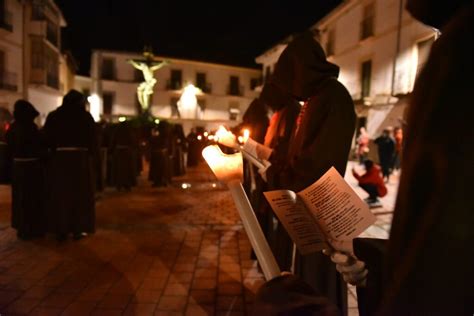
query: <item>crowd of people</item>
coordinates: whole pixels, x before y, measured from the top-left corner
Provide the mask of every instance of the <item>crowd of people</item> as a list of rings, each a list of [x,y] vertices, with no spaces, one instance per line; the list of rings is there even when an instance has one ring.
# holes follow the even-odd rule
[[[338,80],[338,67],[328,62],[320,45],[309,33],[297,35],[282,53],[275,67],[274,73],[266,83],[256,105],[274,111],[269,121],[258,111],[253,111],[258,122],[247,120],[253,132],[268,125],[262,144],[274,150],[269,159],[270,166],[247,173],[246,186],[258,219],[282,271],[292,271],[265,283],[258,292],[255,314],[278,315],[347,315],[347,284],[356,285],[359,315],[471,315],[474,311],[474,254],[471,250],[474,221],[474,200],[470,189],[474,173],[473,127],[474,107],[469,105],[473,67],[473,42],[471,36],[474,31],[474,2],[470,0],[441,1],[409,0],[405,3],[408,10],[415,18],[440,30],[442,35],[434,44],[428,60],[418,77],[409,102],[406,124],[403,131],[387,129],[374,142],[378,147],[379,168],[367,155],[370,141],[366,131],[362,129],[357,152],[367,172],[362,175],[352,171],[360,185],[369,195],[368,202],[374,202],[386,193],[385,183],[393,170],[401,165],[402,171],[389,240],[366,238],[354,238],[352,251],[326,249],[322,252],[305,256],[300,254],[262,196],[263,191],[278,189],[300,190],[310,185],[333,165],[344,176],[355,125],[354,105],[346,89]]]
[[[64,98],[61,106],[48,114],[45,124],[40,130],[34,120],[40,115],[32,104],[24,100],[19,100],[14,104],[13,121],[1,139],[5,141],[0,152],[2,183],[12,183],[12,227],[16,229],[18,238],[23,239],[37,238],[49,233],[55,234],[59,241],[65,240],[70,235],[77,240],[95,231],[95,203],[106,187],[112,187],[119,191],[130,191],[137,183],[137,176],[143,171],[142,160],[147,159],[150,165],[148,178],[154,186],[165,186],[170,184],[172,176],[179,176],[185,174],[185,153],[188,149],[182,126],[164,121],[149,126],[125,120],[117,124],[95,123],[90,113],[86,110],[87,102],[86,96],[72,89]]]

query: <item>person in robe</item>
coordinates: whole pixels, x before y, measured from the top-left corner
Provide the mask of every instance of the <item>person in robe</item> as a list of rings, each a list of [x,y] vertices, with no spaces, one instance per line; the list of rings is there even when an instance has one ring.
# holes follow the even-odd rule
[[[374,142],[378,148],[378,152],[379,160],[382,170],[383,175],[386,182],[388,182],[392,171],[393,164],[395,152],[395,142],[391,135],[391,128],[385,128],[381,136],[377,137]]]
[[[136,160],[138,155],[138,140],[134,130],[129,121],[126,121],[119,123],[115,130],[111,140],[110,148],[112,156],[112,180],[114,185],[118,191],[124,190],[129,191],[136,185],[137,169],[137,164]]]
[[[279,58],[270,82],[284,94],[303,104],[294,126],[288,150],[287,163],[280,173],[281,184],[284,188],[297,192],[307,187],[316,181],[328,170],[334,166],[340,174],[344,176],[355,128],[356,115],[352,99],[346,88],[337,79],[339,72],[339,67],[327,61],[324,51],[311,32],[306,32],[295,37],[293,41],[289,43]],[[296,250],[295,261],[295,273],[327,297],[343,311],[347,310],[347,292],[346,285],[336,270],[334,264],[323,254],[319,252],[311,255],[303,256]]]
[[[161,121],[153,132],[150,141],[150,158],[149,179],[154,187],[166,186],[171,184],[172,171],[173,165],[170,156],[170,148],[172,148],[172,125],[166,121]]]
[[[10,127],[6,134],[6,141],[8,148],[9,156],[13,159],[12,182],[12,227],[16,229],[18,238],[27,240],[33,238],[42,236],[46,232],[45,225],[46,221],[44,199],[45,201],[45,169],[44,165],[45,149],[42,135],[34,121],[39,114],[32,104],[24,100],[17,100],[14,105],[14,121]]]
[[[70,90],[64,97],[61,106],[48,114],[44,127],[44,132],[47,145],[50,151],[50,156],[48,166],[49,201],[48,206],[50,230],[57,235],[59,241],[65,240],[71,232],[76,240],[83,237],[85,233],[95,233],[95,202],[94,198],[95,184],[95,172],[93,167],[97,165],[98,153],[98,146],[95,123],[90,113],[86,111],[86,97],[81,93],[75,90]]]

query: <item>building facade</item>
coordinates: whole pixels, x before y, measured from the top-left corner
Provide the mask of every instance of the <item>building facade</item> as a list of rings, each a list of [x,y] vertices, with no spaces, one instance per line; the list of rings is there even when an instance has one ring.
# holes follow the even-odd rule
[[[11,111],[14,103],[18,98],[23,98],[31,102],[37,108],[40,113],[39,123],[43,123],[48,113],[60,105],[62,98],[67,89],[73,86],[75,67],[70,54],[61,54],[61,28],[67,25],[60,10],[52,0],[28,0],[24,1],[12,0],[0,0],[0,107]]]
[[[376,137],[388,126],[394,127],[402,125],[407,97],[412,90],[417,74],[426,61],[431,45],[437,37],[437,32],[412,18],[405,8],[405,0],[346,0],[311,28],[325,50],[329,60],[340,67],[340,74],[339,79],[348,89],[351,94],[355,104],[358,117],[358,127],[364,126],[372,138]],[[255,60],[263,66],[264,74],[270,74],[289,38],[270,49]]]
[[[194,126],[205,126],[212,129],[220,124],[233,125],[239,121],[249,104],[258,94],[255,90],[261,76],[261,70],[217,64],[156,56],[157,60],[166,60],[170,63],[154,73],[157,82],[155,86],[150,111],[153,116],[181,123],[187,131]],[[128,59],[143,59],[142,55],[138,53],[131,53],[96,50],[92,52],[91,67],[91,84],[88,91],[84,86],[85,79],[75,85],[85,92],[90,92],[91,100],[97,104],[91,104],[91,112],[98,111],[101,117],[112,120],[122,116],[138,115],[140,107],[137,97],[137,87],[143,80],[143,74],[127,62]],[[195,95],[197,102],[195,109],[186,108],[186,103],[182,94],[191,83],[196,88]]]

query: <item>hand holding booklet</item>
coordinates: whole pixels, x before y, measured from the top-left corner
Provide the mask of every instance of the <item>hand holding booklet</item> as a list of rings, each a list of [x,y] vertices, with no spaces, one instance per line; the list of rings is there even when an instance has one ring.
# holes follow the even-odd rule
[[[304,255],[330,248],[345,252],[352,252],[352,240],[359,235],[375,222],[375,217],[370,211],[366,203],[362,201],[334,167],[331,167],[321,178],[305,189],[297,193],[289,190],[280,190],[263,192],[276,215],[285,228],[300,252]]]

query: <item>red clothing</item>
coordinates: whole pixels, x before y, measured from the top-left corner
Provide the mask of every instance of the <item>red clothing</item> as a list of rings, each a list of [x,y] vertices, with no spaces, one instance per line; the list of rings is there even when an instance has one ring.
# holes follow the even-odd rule
[[[379,197],[384,197],[387,193],[387,189],[384,183],[383,179],[380,174],[381,172],[380,167],[376,165],[374,165],[370,170],[366,171],[366,173],[362,175],[360,175],[354,170],[352,171],[353,175],[359,182],[359,184],[371,184],[376,186]]]

